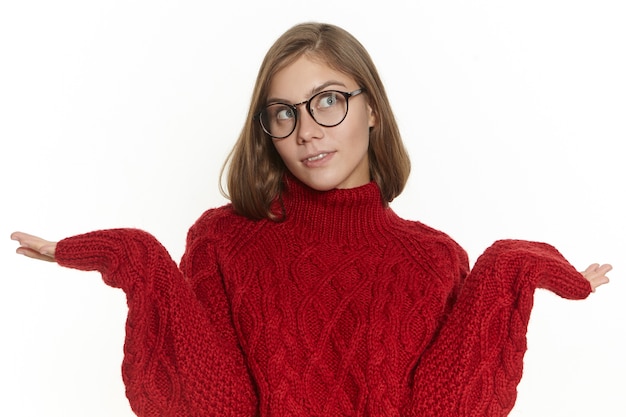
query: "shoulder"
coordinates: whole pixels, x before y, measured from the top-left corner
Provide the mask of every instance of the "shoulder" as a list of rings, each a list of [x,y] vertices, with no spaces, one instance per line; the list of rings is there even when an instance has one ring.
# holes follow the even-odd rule
[[[210,274],[217,267],[215,261],[218,251],[230,252],[234,248],[240,247],[242,239],[254,234],[253,228],[258,228],[260,221],[253,221],[236,213],[230,204],[206,210],[190,228],[187,234],[186,247],[181,263],[181,268],[187,276],[197,278],[198,274],[203,275]]]
[[[460,247],[456,241],[447,233],[416,220],[409,220],[401,218],[393,213],[392,223],[393,225],[392,232],[400,237],[418,241],[425,244],[439,244],[456,247]]]
[[[204,212],[189,229],[188,235],[187,239],[189,243],[199,240],[227,239],[243,232],[246,228],[253,227],[258,222],[249,219],[236,213],[231,204],[227,204],[220,207],[210,209]]]
[[[468,268],[468,257],[466,252],[449,234],[416,220],[407,220],[396,216],[394,223],[394,232],[404,243],[413,254],[430,263],[441,265],[442,262],[450,267],[459,268],[462,272]]]

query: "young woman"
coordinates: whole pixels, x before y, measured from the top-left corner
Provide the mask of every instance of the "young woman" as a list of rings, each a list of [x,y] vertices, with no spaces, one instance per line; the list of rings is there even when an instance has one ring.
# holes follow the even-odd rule
[[[580,274],[552,247],[543,243],[507,240],[496,242],[482,254],[470,272],[466,253],[448,236],[421,223],[400,219],[387,204],[403,191],[410,164],[380,78],[366,50],[353,36],[336,26],[310,23],[293,26],[272,45],[260,68],[246,124],[230,156],[227,183],[231,204],[206,211],[189,231],[186,251],[179,268],[153,236],[136,229],[101,230],[53,242],[16,231],[11,237],[20,242],[19,254],[77,269],[100,271],[106,283],[125,290],[129,307],[123,376],[132,409],[141,416],[506,416],[514,405],[526,344],[526,331],[535,288],[546,288],[565,298],[581,299],[608,280],[609,265],[594,264]]]

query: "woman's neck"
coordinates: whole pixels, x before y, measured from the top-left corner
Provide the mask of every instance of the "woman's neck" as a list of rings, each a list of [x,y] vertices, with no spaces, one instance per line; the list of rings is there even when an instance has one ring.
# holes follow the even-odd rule
[[[285,225],[299,229],[298,231],[314,239],[330,239],[348,242],[357,239],[370,239],[372,235],[377,235],[388,229],[390,220],[397,218],[391,209],[383,202],[379,188],[375,182],[371,182],[362,186],[348,189],[335,189],[327,191],[317,191],[307,186],[292,176],[287,176],[285,180],[285,189],[282,196],[282,202],[285,212]]]

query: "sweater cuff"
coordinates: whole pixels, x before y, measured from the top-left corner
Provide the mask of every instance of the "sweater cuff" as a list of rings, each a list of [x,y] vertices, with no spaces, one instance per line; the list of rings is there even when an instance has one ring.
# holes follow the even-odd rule
[[[85,271],[99,271],[107,285],[128,290],[136,281],[144,276],[147,271],[147,264],[161,253],[166,251],[154,237],[146,232],[136,229],[110,229],[91,232],[63,239],[57,243],[55,255],[57,263],[62,266]]]
[[[566,299],[584,299],[591,293],[592,289],[589,281],[585,279],[583,275],[572,266],[556,248],[546,243],[518,240],[503,240],[495,242],[492,248],[496,249],[509,265],[513,264],[519,265],[532,286],[548,290]]]

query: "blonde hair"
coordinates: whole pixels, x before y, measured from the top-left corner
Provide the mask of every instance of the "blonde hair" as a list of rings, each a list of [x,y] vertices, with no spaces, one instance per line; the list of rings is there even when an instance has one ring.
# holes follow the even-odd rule
[[[246,120],[239,137],[222,168],[221,178],[228,167],[226,181],[228,193],[220,186],[222,193],[230,200],[237,213],[252,219],[270,218],[278,221],[282,218],[272,205],[281,195],[283,188],[283,178],[287,170],[271,139],[262,129],[255,116],[265,105],[271,78],[279,71],[304,54],[322,61],[335,70],[350,76],[365,90],[377,122],[370,130],[370,141],[368,153],[371,179],[378,184],[384,202],[389,203],[402,192],[410,171],[410,161],[402,140],[383,85],[370,55],[358,40],[342,28],[330,24],[316,23],[304,23],[294,26],[277,39],[268,51],[260,67]]]

